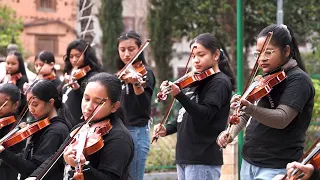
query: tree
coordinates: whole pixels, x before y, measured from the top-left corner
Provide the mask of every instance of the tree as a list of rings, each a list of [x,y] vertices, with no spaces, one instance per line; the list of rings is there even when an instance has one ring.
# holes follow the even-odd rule
[[[150,44],[151,48],[152,55],[154,59],[156,66],[157,81],[160,83],[165,80],[172,80],[172,68],[170,64],[172,58],[173,32],[173,22],[176,20],[172,19],[176,16],[175,1],[169,0],[150,0],[150,6],[148,18],[148,23],[149,33],[151,40]],[[166,107],[167,103],[162,106]]]
[[[236,1],[232,0],[180,0],[176,0],[177,7],[179,7],[179,15],[174,19],[178,19],[181,21],[174,21],[174,37],[178,37],[186,36],[190,39],[201,33],[209,32],[215,35],[226,46],[230,47],[229,51],[233,68],[236,69],[236,51],[235,47],[236,43]],[[248,70],[248,61],[249,57],[248,51],[250,46],[254,45],[256,36],[262,29],[268,25],[276,23],[276,14],[277,12],[276,1],[262,0],[244,0],[243,20],[244,22],[244,44],[245,48],[244,59],[244,67]],[[299,42],[307,39],[313,32],[319,32],[320,27],[319,23],[320,21],[318,13],[320,10],[317,0],[297,0],[293,1],[284,1],[284,24],[286,24],[294,29],[299,38]]]
[[[120,34],[123,30],[122,11],[123,10],[122,5],[122,0],[103,0],[102,2],[101,0],[100,18],[100,22],[103,34],[102,40],[103,52],[103,61],[105,70],[111,73],[115,73],[117,71],[115,58],[117,55],[117,39]]]
[[[22,20],[16,17],[16,14],[14,10],[7,6],[4,6],[0,5],[0,54],[4,55],[6,54],[6,50],[8,43],[9,45],[13,37],[15,37],[17,42],[15,42],[19,45],[20,51],[21,49],[21,43],[18,38],[21,33],[23,29],[23,24]]]
[[[170,63],[172,56],[173,34],[172,36],[173,30],[173,20],[171,15],[175,9],[174,2],[170,0],[165,0],[161,1],[157,0],[150,0],[150,9],[148,18],[148,22],[149,32],[151,39],[150,45],[152,50],[152,54],[156,65],[156,69],[158,76],[159,81],[167,80],[172,78],[172,68]]]

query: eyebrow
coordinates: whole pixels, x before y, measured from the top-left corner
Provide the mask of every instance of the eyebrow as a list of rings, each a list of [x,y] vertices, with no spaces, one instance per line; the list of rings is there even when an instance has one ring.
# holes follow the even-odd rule
[[[108,96],[107,98],[93,97],[94,100],[100,100],[102,103],[103,101],[108,99]],[[84,94],[84,96],[86,96],[91,97],[87,94]]]
[[[125,47],[123,46],[119,46],[119,48],[135,48],[135,46],[131,46]]]

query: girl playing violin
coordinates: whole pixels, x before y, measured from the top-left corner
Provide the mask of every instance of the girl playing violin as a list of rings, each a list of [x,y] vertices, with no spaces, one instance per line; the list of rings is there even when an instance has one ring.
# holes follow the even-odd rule
[[[64,73],[66,73],[65,78],[69,86],[64,86],[62,91],[63,95],[63,102],[68,106],[75,121],[78,121],[74,124],[71,124],[74,126],[80,122],[80,118],[82,114],[81,109],[81,101],[85,87],[89,78],[98,72],[102,71],[102,66],[100,62],[97,58],[93,49],[82,39],[78,39],[70,43],[67,49],[67,53],[64,59],[65,65]],[[80,73],[83,74],[76,77],[74,77],[76,73]]]
[[[135,155],[133,160],[130,166],[130,175],[133,179],[138,180],[142,180],[144,175],[144,171],[146,159],[149,151],[150,145],[150,135],[149,128],[148,124],[150,120],[151,106],[151,99],[153,92],[155,84],[155,78],[153,73],[149,67],[146,67],[147,72],[145,80],[140,73],[132,74],[133,75],[127,79],[128,83],[123,82],[122,90],[122,94],[121,103],[125,111],[125,118],[128,122],[127,127],[134,141],[135,151]],[[130,31],[128,32],[123,32],[118,39],[118,56],[117,60],[118,70],[122,69],[138,51],[142,44],[141,37],[134,31]],[[135,62],[141,61],[144,66],[146,66],[146,64],[143,53],[141,53]]]
[[[56,71],[54,67],[55,63],[55,59],[54,54],[48,51],[42,51],[36,55],[35,58],[34,65],[39,79],[44,79],[52,81],[55,85],[57,88],[61,83],[61,82],[59,78],[57,78],[56,73]]]
[[[2,83],[10,83],[14,84],[18,87],[21,92],[24,92],[23,89],[23,85],[28,82],[28,80],[24,64],[24,61],[21,53],[14,51],[11,52],[10,51],[6,58],[6,71],[7,73],[5,77],[1,82]],[[24,94],[22,93],[21,94],[21,102],[19,106],[18,111],[21,112],[26,103],[26,99]]]
[[[83,114],[85,120],[89,120],[91,118],[90,126],[94,126],[95,124],[109,119],[112,125],[112,128],[109,133],[103,136],[104,146],[96,152],[88,156],[81,155],[81,163],[83,164],[88,161],[90,163],[83,166],[83,170],[84,179],[91,180],[106,180],[117,179],[124,180],[128,179],[129,169],[129,165],[132,160],[134,153],[133,144],[133,140],[119,115],[117,110],[120,106],[121,84],[119,80],[116,76],[106,73],[98,73],[89,79],[83,96],[81,105]],[[76,157],[76,150],[70,147],[66,147],[63,157],[66,164],[72,167],[71,169],[66,167],[66,172],[64,175],[64,179],[71,179],[74,172],[74,167],[78,166],[75,164]],[[48,164],[51,160],[49,159],[38,168],[31,176],[34,177],[38,176]],[[54,171],[50,170],[45,178],[50,178]],[[62,158],[60,158],[59,164],[63,164]],[[102,107],[98,111],[98,107]],[[63,176],[62,172],[59,176]],[[53,166],[54,169],[57,166]]]
[[[50,124],[44,128],[36,132],[30,137],[27,140],[27,144],[24,150],[20,154],[16,154],[0,145],[0,157],[4,163],[5,163],[16,171],[22,175],[20,179],[24,179],[27,177],[39,166],[47,159],[53,154],[54,154],[69,134],[69,129],[72,126],[62,116],[58,116],[57,110],[59,109],[63,112],[60,108],[62,105],[61,99],[59,98],[59,94],[55,86],[51,81],[45,80],[40,80],[30,87],[27,93],[27,98],[29,99],[28,106],[30,112],[34,118],[40,121],[46,118],[49,120]],[[63,171],[63,167],[59,170]]]
[[[253,56],[257,58],[261,50],[268,33],[273,32],[272,38],[264,53],[260,55],[259,64],[263,72],[267,75],[283,70],[286,74],[286,78],[272,89],[270,93],[258,101],[257,105],[253,104],[248,101],[237,96],[233,97],[231,106],[233,109],[240,100],[243,112],[240,118],[240,123],[231,129],[230,138],[226,131],[222,132],[217,140],[218,145],[223,147],[232,141],[242,129],[246,126],[247,122],[251,119],[246,128],[245,140],[242,153],[243,157],[241,169],[241,179],[271,179],[278,174],[285,174],[287,163],[298,160],[303,155],[303,151],[306,132],[311,119],[315,92],[312,82],[304,67],[293,31],[285,25],[270,25],[262,30],[257,37],[257,46]]]
[[[191,43],[193,51],[193,66],[195,73],[200,73],[210,68],[214,70],[215,74],[182,90],[175,84],[171,82],[165,81],[161,84],[161,89],[169,89],[169,93],[173,95],[178,100],[182,106],[175,121],[164,126],[156,125],[154,130],[155,136],[166,136],[177,132],[176,158],[178,177],[179,180],[207,179],[214,180],[220,179],[221,166],[223,163],[222,153],[214,140],[218,135],[220,131],[224,129],[226,125],[228,117],[231,95],[234,85],[234,76],[229,64],[228,59],[224,52],[220,49],[221,47],[216,38],[209,33],[199,34]]]
[[[8,84],[1,84],[0,87],[0,108],[0,121],[0,138],[1,138],[7,134],[10,130],[14,124],[15,120],[16,122],[17,113],[16,113],[18,108],[21,95],[20,96],[20,91],[16,85],[7,83]],[[6,164],[0,160],[0,176],[2,179],[9,180],[16,180],[17,178],[18,173]],[[17,145],[8,149],[11,151],[15,153],[19,153],[22,149],[24,147],[24,143],[21,143]]]
[[[55,58],[53,54],[53,53],[46,51],[42,51],[35,56],[35,67],[36,71],[41,79],[44,79],[52,81],[55,85],[57,87],[59,86],[61,82],[59,78],[56,77],[56,71],[54,67],[55,63]]]
[[[7,75],[2,79],[1,83],[11,83],[16,85],[21,91],[22,93],[23,88],[23,84],[28,81],[24,64],[24,61],[21,53],[14,51],[11,52],[10,51],[6,58],[6,71]]]

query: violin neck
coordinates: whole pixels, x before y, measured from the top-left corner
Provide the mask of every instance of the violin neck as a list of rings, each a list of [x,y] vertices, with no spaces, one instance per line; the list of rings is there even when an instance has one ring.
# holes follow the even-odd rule
[[[303,164],[307,164],[312,158],[318,154],[319,154],[320,150],[320,142],[318,142],[315,148],[309,153],[307,157],[305,157],[301,163]]]

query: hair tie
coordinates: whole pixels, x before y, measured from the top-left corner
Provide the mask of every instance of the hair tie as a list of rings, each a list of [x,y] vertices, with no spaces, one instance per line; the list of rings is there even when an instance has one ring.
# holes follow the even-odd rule
[[[223,49],[219,49],[220,53],[220,55],[219,59],[222,59],[224,57],[224,53]]]

